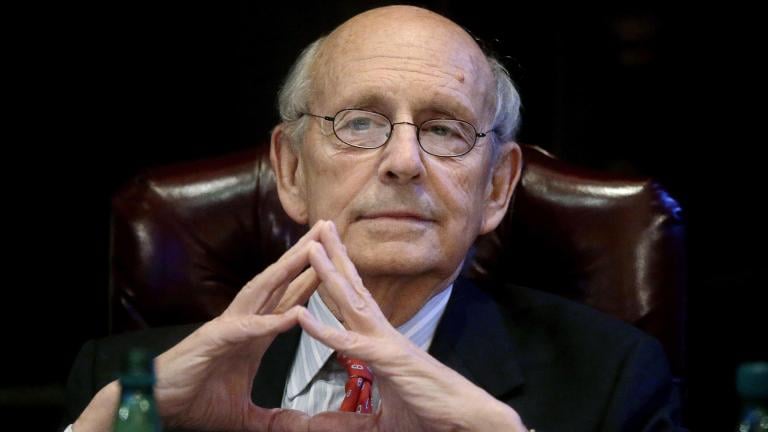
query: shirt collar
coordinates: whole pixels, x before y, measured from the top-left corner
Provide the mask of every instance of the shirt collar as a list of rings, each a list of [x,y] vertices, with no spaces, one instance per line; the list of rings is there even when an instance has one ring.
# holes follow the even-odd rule
[[[288,398],[293,399],[305,389],[335,351],[312,337],[306,332],[302,331],[299,345],[293,366],[286,389]],[[443,290],[434,296],[411,318],[405,323],[398,327],[397,330],[422,349],[426,351],[431,343],[438,323],[444,311],[453,288],[453,283],[448,288]],[[307,308],[317,320],[326,325],[343,330],[343,326],[335,317],[322,300],[316,291],[310,298]]]

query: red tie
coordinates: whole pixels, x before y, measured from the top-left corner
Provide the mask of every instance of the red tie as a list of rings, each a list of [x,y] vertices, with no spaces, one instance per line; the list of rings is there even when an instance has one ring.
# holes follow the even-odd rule
[[[362,360],[350,358],[338,353],[336,359],[346,370],[349,376],[345,388],[345,396],[340,408],[340,411],[361,413],[368,414],[372,413],[372,391],[373,375],[371,370]]]

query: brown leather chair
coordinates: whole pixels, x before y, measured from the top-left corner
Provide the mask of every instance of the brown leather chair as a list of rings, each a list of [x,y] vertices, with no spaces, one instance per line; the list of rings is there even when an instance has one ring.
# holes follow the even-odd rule
[[[523,146],[525,166],[513,205],[498,230],[477,240],[474,256],[465,269],[468,276],[510,282],[554,292],[585,303],[628,322],[657,337],[665,347],[677,377],[683,373],[685,293],[685,251],[680,207],[660,185],[649,179],[632,179],[581,169],[558,160],[537,147]],[[149,170],[124,187],[114,196],[111,241],[111,331],[115,331],[206,320],[220,314],[243,284],[275,260],[307,230],[293,223],[282,209],[277,197],[267,146],[215,159],[184,163]]]

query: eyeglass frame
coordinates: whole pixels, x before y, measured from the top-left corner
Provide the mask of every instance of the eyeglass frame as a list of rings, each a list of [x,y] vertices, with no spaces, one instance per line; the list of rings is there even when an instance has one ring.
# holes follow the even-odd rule
[[[460,119],[446,118],[439,118],[429,119],[417,124],[410,122],[394,122],[386,115],[378,112],[359,108],[345,108],[340,110],[332,116],[319,115],[307,112],[301,112],[299,116],[307,116],[319,118],[331,122],[334,135],[343,143],[351,147],[371,150],[380,148],[387,144],[392,135],[395,125],[406,124],[413,126],[417,128],[417,141],[421,149],[426,153],[436,157],[458,157],[468,154],[476,145],[479,138],[486,137],[493,129],[483,132],[478,132],[476,127],[471,123]],[[390,129],[386,140],[381,144],[375,147],[362,147],[348,143],[339,137],[335,127],[335,120],[341,113],[347,111],[360,111],[379,115],[386,119],[390,125]],[[431,121],[436,121],[439,120],[445,120],[456,121],[468,125],[474,132],[474,141],[465,152],[454,155],[441,155],[432,153],[426,150],[422,144],[420,139],[421,129],[423,125]]]

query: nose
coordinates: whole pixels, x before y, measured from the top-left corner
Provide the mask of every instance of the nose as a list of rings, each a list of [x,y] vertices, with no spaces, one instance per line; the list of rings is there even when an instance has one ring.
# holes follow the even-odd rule
[[[379,166],[378,173],[382,182],[389,183],[405,184],[414,181],[418,181],[423,177],[425,168],[423,162],[424,152],[422,152],[417,138],[417,125],[408,122],[393,123],[393,129],[384,149],[383,158]],[[398,125],[406,126],[398,128]]]

